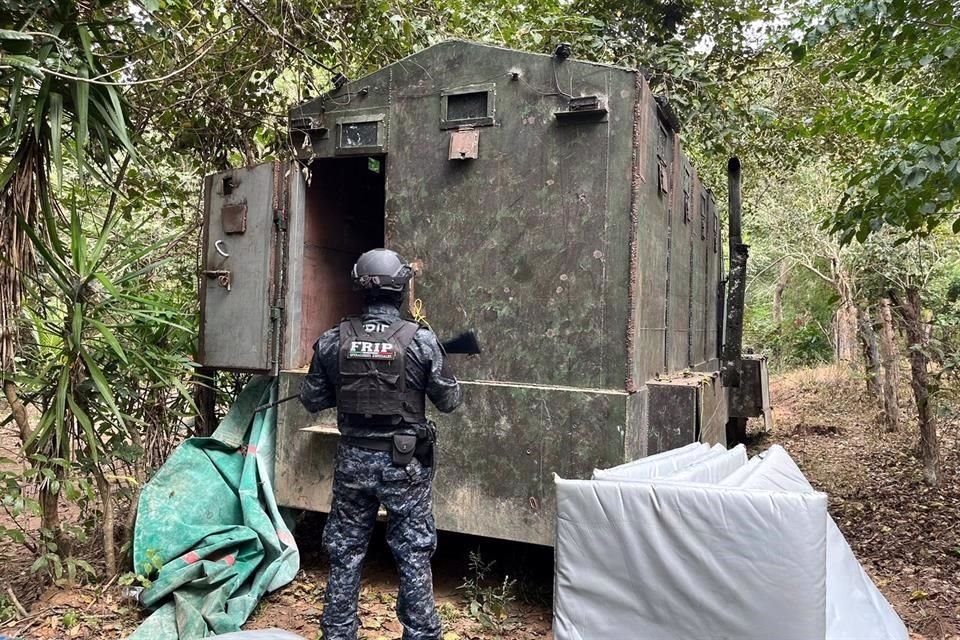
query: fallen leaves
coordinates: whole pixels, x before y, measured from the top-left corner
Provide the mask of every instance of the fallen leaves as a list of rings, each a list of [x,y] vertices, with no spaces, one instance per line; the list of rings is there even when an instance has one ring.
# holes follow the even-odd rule
[[[867,395],[863,381],[840,366],[788,373],[772,379],[772,397],[777,421],[774,429],[757,448],[762,449],[777,442],[789,451],[815,487],[829,493],[829,509],[865,569],[918,638],[951,638],[960,631],[960,498],[958,447],[959,423],[946,421],[941,426],[942,486],[934,489],[922,483],[920,463],[915,454],[918,434],[912,406],[904,406],[900,432],[883,434],[870,419],[872,402]],[[907,388],[901,395],[902,402],[912,398]]]

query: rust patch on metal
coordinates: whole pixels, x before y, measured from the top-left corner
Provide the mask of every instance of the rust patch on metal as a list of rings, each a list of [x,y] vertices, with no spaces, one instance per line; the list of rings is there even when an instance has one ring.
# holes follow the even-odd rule
[[[450,132],[450,140],[448,158],[450,160],[458,160],[477,159],[478,155],[479,137],[480,131],[476,129],[463,129]]]
[[[643,128],[645,95],[643,75],[636,73],[635,89],[636,93],[634,105],[630,208],[629,257],[628,290],[627,301],[628,313],[625,342],[627,354],[625,387],[629,394],[639,390],[634,375],[634,364],[635,360],[634,345],[636,329],[636,301],[639,264],[638,233],[640,191],[644,182],[641,168],[643,163],[642,153],[646,151],[642,143],[644,136]]]
[[[246,202],[236,204],[226,205],[221,208],[221,223],[223,232],[228,235],[237,234],[242,234],[246,232],[247,212],[247,207]]]

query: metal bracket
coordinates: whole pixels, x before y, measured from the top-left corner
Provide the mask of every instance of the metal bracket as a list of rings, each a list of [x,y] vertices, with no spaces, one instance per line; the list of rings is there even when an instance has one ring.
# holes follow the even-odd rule
[[[204,270],[202,273],[205,277],[217,279],[219,285],[224,288],[229,292],[232,290],[231,273],[229,270]]]

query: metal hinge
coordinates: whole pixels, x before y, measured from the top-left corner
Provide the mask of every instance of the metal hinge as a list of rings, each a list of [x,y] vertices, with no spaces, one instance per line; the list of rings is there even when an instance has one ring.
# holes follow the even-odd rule
[[[277,228],[281,231],[287,231],[287,222],[282,209],[275,209],[273,221]]]
[[[270,311],[270,315],[272,327],[271,364],[271,374],[275,376],[279,374],[281,358],[280,352],[281,350],[281,342],[283,306],[271,306]]]

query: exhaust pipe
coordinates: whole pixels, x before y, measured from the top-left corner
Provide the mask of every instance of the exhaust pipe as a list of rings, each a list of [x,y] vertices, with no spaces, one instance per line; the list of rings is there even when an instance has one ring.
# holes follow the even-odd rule
[[[729,387],[738,387],[740,383],[740,368],[742,356],[742,343],[748,248],[742,241],[741,218],[742,214],[741,163],[737,157],[731,157],[728,162],[729,243],[730,267],[727,285],[727,312],[721,376],[723,385]]]

